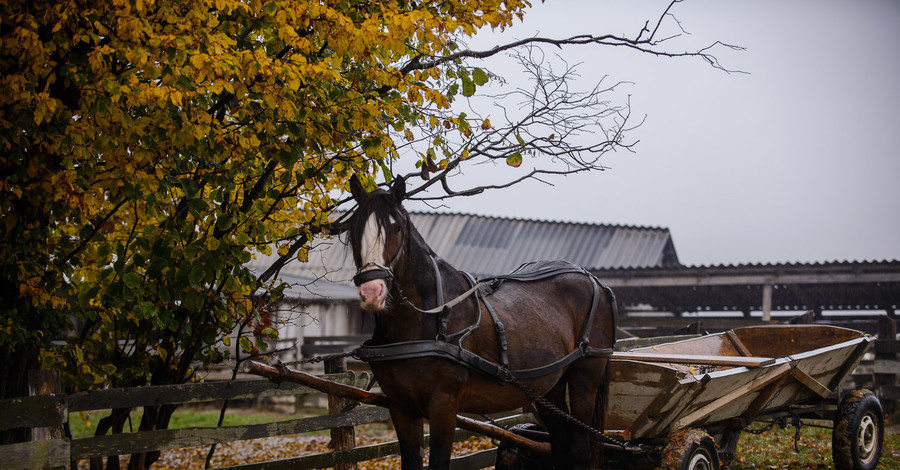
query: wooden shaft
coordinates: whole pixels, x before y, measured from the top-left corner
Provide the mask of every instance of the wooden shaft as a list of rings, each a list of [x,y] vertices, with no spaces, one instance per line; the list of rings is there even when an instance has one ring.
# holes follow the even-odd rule
[[[354,400],[367,404],[387,407],[391,401],[387,396],[360,389],[355,387],[334,382],[300,371],[287,368],[274,367],[254,361],[249,361],[246,372],[276,380],[284,380],[304,385],[324,393]],[[550,455],[550,447],[549,443],[536,442],[499,427],[493,425],[457,415],[457,427],[481,434],[491,438],[506,442],[522,449],[545,455]]]
[[[246,372],[275,380],[284,380],[304,385],[324,393],[354,400],[367,404],[387,407],[389,402],[385,395],[371,392],[318,377],[314,375],[285,367],[281,368],[271,366],[254,361],[249,361]]]

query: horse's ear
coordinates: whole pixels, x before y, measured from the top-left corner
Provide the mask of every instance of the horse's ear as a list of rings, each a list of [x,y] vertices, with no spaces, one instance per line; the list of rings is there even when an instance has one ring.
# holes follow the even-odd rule
[[[391,186],[391,195],[397,202],[401,202],[405,199],[406,195],[406,186],[404,178],[397,176]]]
[[[351,193],[354,199],[360,202],[367,194],[361,183],[354,173],[349,180]]]

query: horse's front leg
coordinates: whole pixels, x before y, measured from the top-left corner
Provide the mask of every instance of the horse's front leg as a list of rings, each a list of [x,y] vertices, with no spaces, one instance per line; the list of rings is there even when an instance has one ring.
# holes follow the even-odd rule
[[[388,408],[398,438],[401,456],[401,466],[402,470],[421,470],[423,466],[424,435],[423,418],[419,415],[415,413],[399,407],[393,406]]]
[[[437,395],[431,400],[429,408],[430,449],[429,470],[449,470],[453,442],[455,437],[456,415],[458,408],[458,402],[449,395]]]

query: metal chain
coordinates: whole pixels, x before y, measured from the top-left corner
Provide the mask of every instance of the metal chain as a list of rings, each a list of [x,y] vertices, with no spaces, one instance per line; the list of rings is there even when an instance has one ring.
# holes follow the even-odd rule
[[[481,414],[481,417],[485,419],[484,420],[490,424],[499,428],[508,430],[510,428],[504,425],[503,425],[495,420],[489,416],[485,414]]]
[[[794,451],[797,453],[801,452],[799,447],[801,434],[801,429],[803,425],[802,419],[796,414],[792,413],[792,416],[794,419],[795,432],[794,437]]]
[[[753,429],[745,428],[741,431],[756,435],[760,435],[772,429],[776,424],[775,422],[768,422],[767,426],[757,429]]]
[[[348,352],[321,356],[316,356],[306,359],[299,360],[287,362],[280,362],[281,365],[286,366],[298,364],[310,364],[322,362],[333,359],[338,359],[346,357],[354,356],[356,353],[356,349]]]
[[[508,369],[504,369],[507,375],[507,380],[519,388],[533,401],[537,404],[562,417],[571,423],[587,431],[598,438],[602,440],[623,448],[627,447],[626,443],[603,433],[602,430],[598,430],[579,420],[566,411],[561,409],[551,402],[538,394],[516,378],[512,374]]]

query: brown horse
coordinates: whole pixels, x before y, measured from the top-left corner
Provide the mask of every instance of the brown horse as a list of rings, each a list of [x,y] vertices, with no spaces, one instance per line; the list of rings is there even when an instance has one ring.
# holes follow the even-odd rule
[[[562,262],[532,264],[517,275],[504,276],[478,284],[436,255],[413,226],[401,202],[405,197],[405,181],[396,179],[390,191],[376,190],[368,194],[354,176],[350,187],[358,206],[350,220],[348,237],[358,270],[355,280],[363,309],[376,311],[376,331],[370,343],[388,352],[369,355],[371,369],[391,404],[389,410],[400,442],[402,469],[422,469],[423,459],[423,419],[430,424],[430,469],[448,469],[457,412],[492,413],[528,406],[532,401],[525,387],[594,429],[602,429],[608,379],[607,364],[615,336],[615,307],[611,292],[584,270]],[[554,465],[558,468],[585,468],[599,466],[601,444],[592,432],[570,422],[565,415],[537,405],[538,413],[549,432]]]

